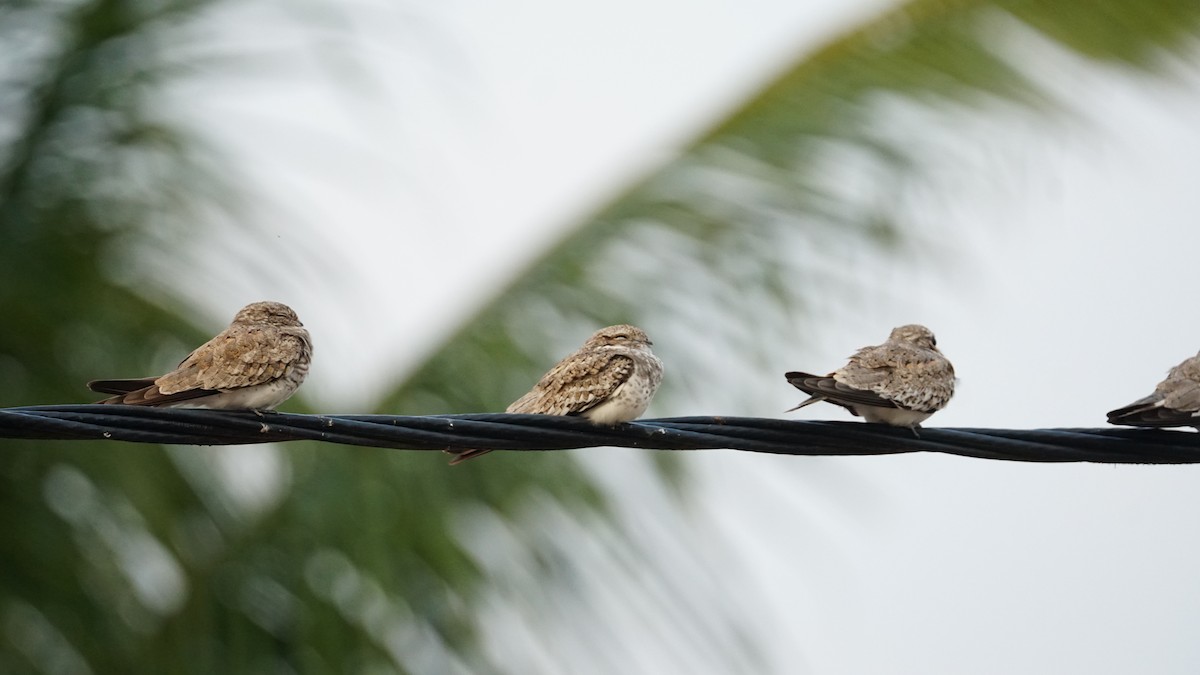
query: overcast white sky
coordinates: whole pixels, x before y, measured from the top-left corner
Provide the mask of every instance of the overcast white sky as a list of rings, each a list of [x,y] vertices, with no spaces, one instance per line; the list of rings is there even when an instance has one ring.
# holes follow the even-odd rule
[[[410,365],[561,229],[719,114],[713,101],[731,101],[767,75],[762,69],[799,45],[811,45],[887,3],[863,0],[711,2],[613,0],[587,8],[545,0],[491,4],[458,0],[418,10],[423,28],[411,29],[402,11],[363,6],[352,12],[369,88],[384,88],[370,103],[348,107],[323,83],[263,91],[251,86],[196,103],[196,116],[231,121],[219,130],[269,196],[258,214],[282,236],[296,236],[289,217],[316,223],[335,246],[328,259],[351,261],[334,280],[250,283],[199,299],[220,323],[242,302],[272,296],[293,304],[317,337],[319,353],[307,391],[311,399],[363,404],[389,384],[392,367]],[[775,673],[1192,673],[1200,671],[1200,591],[1199,468],[1020,465],[936,456],[806,459],[712,451],[687,458],[700,477],[691,518],[725,534],[713,542],[696,536],[697,556],[713,555],[761,601],[760,636]],[[931,425],[1017,427],[1102,426],[1105,411],[1148,393],[1169,367],[1200,349],[1200,320],[1188,309],[1200,240],[1194,214],[1200,213],[1200,81],[1194,73],[1158,83],[1087,69],[1030,44],[1044,77],[1070,86],[1083,117],[1046,125],[896,109],[896,132],[923,139],[974,139],[962,152],[984,176],[955,193],[907,205],[951,233],[963,252],[959,268],[934,272],[880,269],[878,283],[906,290],[907,303],[869,302],[855,321],[820,327],[818,345],[784,368],[833,369],[855,348],[880,341],[892,326],[917,321],[932,326],[961,377],[958,395]],[[839,410],[811,406],[802,417],[843,419]],[[800,400],[781,384],[778,412]],[[351,320],[357,312],[373,317],[366,337]],[[617,452],[605,475],[631,460]],[[420,61],[441,49],[436,67]]]

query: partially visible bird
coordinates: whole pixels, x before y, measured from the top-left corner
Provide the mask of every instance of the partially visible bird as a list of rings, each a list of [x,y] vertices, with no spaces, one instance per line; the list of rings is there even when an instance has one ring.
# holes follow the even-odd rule
[[[182,408],[272,410],[296,391],[308,373],[312,354],[312,343],[308,332],[290,307],[279,302],[257,302],[246,306],[237,313],[229,327],[188,355],[174,370],[158,377],[127,379],[95,380],[87,384],[92,391],[115,395],[98,403]]]
[[[1200,428],[1200,360],[1200,352],[1172,368],[1165,379],[1157,385],[1153,393],[1126,406],[1107,413],[1107,421],[1112,424],[1135,426],[1158,427],[1191,426]]]
[[[625,324],[606,327],[595,332],[579,350],[564,358],[542,377],[531,390],[508,407],[507,413],[581,416],[598,425],[616,425],[634,420],[646,410],[662,379],[663,367],[659,358],[652,353],[650,340],[642,329]],[[488,453],[490,449],[451,449],[446,450],[453,455],[452,465]]]
[[[811,396],[789,412],[820,401],[826,401],[843,407],[869,422],[914,428],[948,403],[954,392],[955,378],[953,366],[938,349],[934,335],[928,328],[914,323],[894,328],[885,343],[860,349],[849,360],[848,364],[825,377],[801,372],[788,372],[785,376],[789,383]]]

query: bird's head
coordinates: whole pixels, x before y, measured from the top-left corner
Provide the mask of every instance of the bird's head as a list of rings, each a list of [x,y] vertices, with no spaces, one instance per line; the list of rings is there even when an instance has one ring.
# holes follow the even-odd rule
[[[606,327],[599,330],[591,336],[584,347],[619,346],[626,346],[636,348],[647,348],[653,344],[645,332],[638,327],[625,324]]]
[[[299,327],[303,325],[294,311],[288,306],[281,303],[269,301],[252,303],[242,308],[234,318],[234,323],[245,324],[266,324],[283,327]]]
[[[915,324],[900,326],[893,329],[889,337],[889,341],[905,343],[922,348],[937,351],[937,341],[932,331],[923,325]]]

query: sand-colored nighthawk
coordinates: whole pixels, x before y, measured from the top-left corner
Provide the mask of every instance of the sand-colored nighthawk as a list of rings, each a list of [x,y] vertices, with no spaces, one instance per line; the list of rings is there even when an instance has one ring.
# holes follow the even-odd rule
[[[955,376],[952,365],[938,349],[933,333],[924,326],[912,324],[895,328],[885,343],[860,349],[851,357],[846,365],[830,374],[823,376],[800,372],[788,372],[785,376],[790,383],[811,396],[792,410],[821,401],[826,401],[843,407],[869,422],[914,428],[948,403],[954,392]]]
[[[1157,385],[1153,393],[1128,405],[1109,412],[1107,416],[1109,423],[1123,425],[1157,427],[1191,426],[1200,428],[1200,353],[1172,368],[1165,379]]]
[[[579,350],[564,358],[544,375],[530,391],[509,406],[506,413],[581,416],[598,425],[613,425],[632,421],[644,412],[662,380],[663,368],[661,361],[651,351],[652,343],[644,331],[632,325],[614,325],[596,331]],[[486,449],[450,449],[453,465],[491,451]]]
[[[312,344],[309,335],[290,306],[275,302],[257,302],[246,306],[237,313],[229,327],[191,353],[174,370],[157,377],[89,381],[88,387],[94,391],[114,395],[98,403],[169,407],[217,409],[272,410],[291,396],[305,379],[311,362]]]

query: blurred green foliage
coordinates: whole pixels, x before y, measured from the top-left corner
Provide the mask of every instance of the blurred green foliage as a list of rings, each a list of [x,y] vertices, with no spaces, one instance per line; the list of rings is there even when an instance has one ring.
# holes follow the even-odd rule
[[[242,493],[227,453],[111,444],[6,442],[0,448],[0,672],[358,672],[506,670],[479,650],[473,603],[487,582],[453,534],[453,517],[465,504],[482,504],[515,521],[533,497],[604,509],[603,495],[565,454],[540,452],[519,462],[471,462],[452,472],[426,455],[299,444],[281,449],[252,449],[278,483]],[[1019,24],[1085,57],[1156,71],[1194,46],[1200,3],[1184,1],[919,1],[905,3],[781,69],[781,75],[667,163],[577,226],[488,304],[379,407],[416,414],[500,409],[597,325],[631,321],[668,335],[692,334],[759,360],[764,336],[785,340],[795,317],[808,311],[812,293],[850,285],[813,261],[851,258],[859,249],[896,250],[909,242],[890,208],[896,191],[920,164],[907,148],[877,134],[876,102],[890,96],[927,104],[984,105],[1003,101],[1047,110],[1063,103],[1029,79],[995,43],[997,33]],[[222,209],[234,193],[220,160],[197,136],[160,117],[152,99],[180,73],[170,54],[185,28],[221,4],[218,0],[0,0],[0,39],[8,58],[0,73],[0,287],[0,406],[89,401],[81,383],[95,377],[146,373],[199,344],[215,326],[198,326],[165,284],[130,269],[141,255],[172,256],[183,229],[203,226],[202,209]],[[859,156],[875,177],[868,192],[846,194],[824,174],[832,153]],[[667,400],[695,385],[706,354],[677,347],[669,362]]]
[[[406,658],[403,641],[421,640],[433,655],[469,651],[473,633],[469,600],[479,573],[451,536],[448,521],[457,504],[475,500],[507,513],[535,483],[557,475],[540,488],[567,502],[599,504],[598,496],[564,458],[547,458],[543,471],[448,472],[441,458],[357,449],[329,449],[300,445],[262,452],[284,484],[266,490],[267,503],[240,503],[219,458],[127,444],[5,442],[0,459],[0,672],[363,672],[395,670]],[[137,256],[182,256],[185,230],[202,224],[204,209],[226,210],[239,196],[204,140],[159,115],[154,96],[181,74],[171,54],[191,23],[222,4],[213,0],[101,0],[57,3],[0,2],[0,39],[11,56],[0,91],[7,124],[0,164],[0,305],[6,318],[0,337],[0,405],[94,401],[82,384],[95,377],[149,373],[179,358],[209,335],[214,326],[200,327],[163,280],[145,279],[146,270],[171,269],[169,264],[136,269]]]

